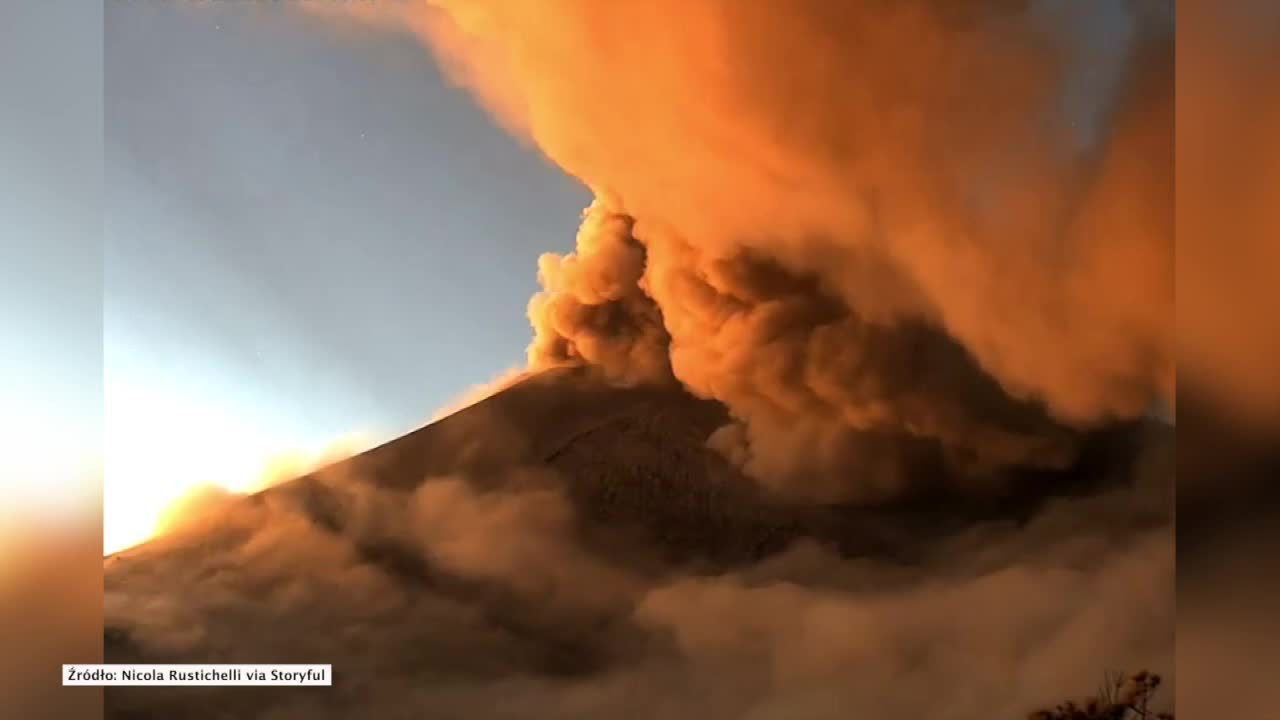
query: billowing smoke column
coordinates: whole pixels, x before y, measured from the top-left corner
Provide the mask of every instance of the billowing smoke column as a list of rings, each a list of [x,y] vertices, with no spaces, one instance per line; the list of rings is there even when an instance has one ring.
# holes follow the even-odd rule
[[[627,216],[612,212],[598,202],[586,210],[578,236],[576,253],[563,257],[547,253],[539,261],[539,280],[544,290],[531,300],[528,314],[536,333],[528,352],[529,365],[536,368],[566,363],[581,362],[602,368],[608,377],[622,383],[670,381],[672,376],[669,354],[671,339],[657,305],[641,285],[646,269],[646,248],[632,235],[633,221]]]
[[[725,402],[742,422],[722,429],[711,442],[757,477],[791,494],[828,499],[871,499],[892,495],[910,484],[912,459],[932,451],[949,454],[949,475],[979,482],[1002,467],[1031,464],[1056,466],[1069,460],[1074,436],[1050,422],[1037,408],[1009,399],[956,342],[916,319],[891,324],[870,322],[808,277],[794,274],[752,251],[725,258],[708,257],[677,236],[658,234],[642,244],[633,236],[633,221],[598,202],[587,211],[574,255],[542,257],[540,275],[545,290],[532,300],[529,315],[537,332],[528,357],[534,367],[577,361],[598,367],[613,380],[631,383],[680,381],[695,394]],[[856,480],[839,475],[840,468],[858,468]],[[938,442],[901,443],[904,434]]]
[[[756,476],[773,484],[855,496],[895,492],[901,472],[879,473],[872,486],[824,488],[811,481],[847,467],[867,433],[907,434],[945,454],[957,475],[981,484],[1009,465],[1059,466],[1072,456],[1076,430],[1144,414],[1160,401],[1173,404],[1172,5],[1154,2],[1112,5],[1112,17],[1054,2],[831,2],[815,1],[598,3],[585,0],[486,3],[445,1],[400,8],[452,69],[503,121],[596,191],[572,255],[543,257],[539,271],[545,290],[531,304],[533,367],[576,360],[597,366],[614,379],[634,382],[679,380],[693,393],[723,401],[740,423],[717,434],[715,442]],[[1082,51],[1076,35],[1100,21],[1124,37],[1107,53]]]

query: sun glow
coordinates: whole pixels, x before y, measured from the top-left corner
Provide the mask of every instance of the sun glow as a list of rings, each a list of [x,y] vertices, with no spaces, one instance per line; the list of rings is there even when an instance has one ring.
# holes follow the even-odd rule
[[[103,506],[104,554],[110,554],[135,546],[163,532],[177,520],[176,514],[187,512],[199,504],[191,499],[205,493],[250,493],[355,452],[367,445],[353,434],[334,442],[310,443],[274,430],[266,420],[252,418],[253,413],[235,412],[222,403],[197,401],[160,389],[108,378],[105,388]]]

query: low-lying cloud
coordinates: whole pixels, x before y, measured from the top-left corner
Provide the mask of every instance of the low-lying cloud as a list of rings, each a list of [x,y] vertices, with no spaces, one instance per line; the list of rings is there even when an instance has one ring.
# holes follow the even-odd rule
[[[324,693],[233,693],[216,689],[113,689],[108,705],[121,712],[133,706],[194,716],[237,709],[257,717],[603,717],[644,718],[737,717],[1016,718],[1043,704],[1091,692],[1107,668],[1172,670],[1174,564],[1169,455],[1096,493],[1051,501],[1027,521],[988,520],[934,537],[903,538],[911,562],[878,552],[848,553],[806,537],[753,563],[718,567],[640,564],[643,550],[592,545],[567,481],[544,468],[514,468],[492,476],[428,478],[417,490],[388,490],[350,476],[325,475],[219,506],[171,536],[108,561],[105,616],[112,661],[334,662],[336,687]]]

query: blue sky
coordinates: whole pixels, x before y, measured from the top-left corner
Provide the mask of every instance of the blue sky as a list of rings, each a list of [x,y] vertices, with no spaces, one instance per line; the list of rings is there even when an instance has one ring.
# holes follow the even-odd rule
[[[0,117],[0,356],[0,432],[8,441],[0,459],[0,483],[7,501],[0,511],[0,530],[24,508],[38,508],[60,516],[68,500],[80,500],[86,474],[95,475],[101,427],[101,226],[102,90],[98,68],[102,50],[101,9],[76,2],[53,0],[48,2],[6,4],[0,22],[0,86],[6,95]]]
[[[523,308],[535,288],[536,255],[547,250],[570,250],[580,211],[590,199],[584,189],[493,125],[464,92],[446,86],[427,51],[407,36],[330,25],[280,3],[109,3],[106,21],[106,216],[104,339],[107,377],[164,384],[198,404],[213,403],[294,436],[321,437],[357,430],[385,437],[413,428],[458,392],[522,361],[529,334]]]
[[[355,433],[363,445],[389,439],[422,424],[459,393],[521,362],[530,334],[524,308],[536,287],[536,258],[542,251],[571,249],[581,210],[590,201],[586,190],[498,128],[464,91],[447,86],[428,51],[409,36],[325,22],[286,3],[111,2],[105,12],[103,339],[107,550],[124,536],[111,525],[127,508],[130,539],[180,491],[206,481],[237,488],[275,453],[311,453]]]

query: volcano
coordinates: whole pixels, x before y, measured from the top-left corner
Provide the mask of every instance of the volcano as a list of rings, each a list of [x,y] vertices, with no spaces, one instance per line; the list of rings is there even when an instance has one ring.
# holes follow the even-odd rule
[[[751,480],[707,442],[730,419],[725,407],[670,385],[615,386],[586,368],[546,370],[468,408],[372,450],[256,494],[221,500],[170,534],[105,559],[106,663],[332,663],[333,688],[108,687],[105,707],[110,718],[549,717],[846,717],[852,708],[877,708],[876,717],[921,717],[945,699],[904,687],[953,667],[956,652],[978,664],[973,678],[951,677],[959,697],[975,692],[1008,717],[1090,686],[1100,671],[1121,662],[1156,667],[1172,657],[1172,617],[1147,606],[1172,564],[1172,429],[1155,423],[1135,423],[1088,435],[1069,469],[1014,471],[998,489],[975,493],[948,484],[943,454],[919,440],[889,436],[871,439],[922,481],[892,504],[818,503],[780,496]],[[1111,638],[1085,637],[1135,620],[1141,621]],[[1020,686],[1002,688],[993,680],[1017,669]],[[979,630],[960,631],[969,615]]]

